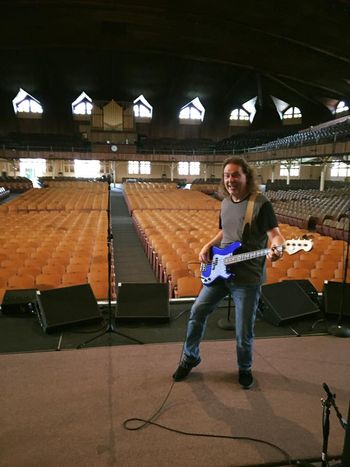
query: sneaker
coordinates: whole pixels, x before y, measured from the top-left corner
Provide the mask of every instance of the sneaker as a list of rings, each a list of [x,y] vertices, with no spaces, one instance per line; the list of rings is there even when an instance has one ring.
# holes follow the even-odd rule
[[[254,385],[254,381],[252,373],[250,370],[239,370],[239,383],[242,387],[244,389],[249,389]]]
[[[200,357],[197,360],[193,361],[187,361],[183,359],[175,372],[172,376],[175,382],[176,381],[180,381],[186,378],[192,369],[193,367],[198,366],[201,361]]]

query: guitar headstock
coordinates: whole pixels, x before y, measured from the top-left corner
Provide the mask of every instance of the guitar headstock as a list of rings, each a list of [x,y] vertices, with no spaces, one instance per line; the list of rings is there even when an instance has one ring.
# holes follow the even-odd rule
[[[302,238],[298,238],[294,239],[286,240],[284,244],[284,250],[288,252],[287,253],[291,255],[298,252],[302,250],[307,252],[311,250],[313,247],[313,241],[308,238],[304,237]]]

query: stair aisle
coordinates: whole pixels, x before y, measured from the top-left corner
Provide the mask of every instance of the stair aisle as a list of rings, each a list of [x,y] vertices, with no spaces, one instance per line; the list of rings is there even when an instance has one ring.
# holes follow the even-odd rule
[[[122,188],[111,188],[111,227],[113,236],[114,260],[116,275],[116,285],[121,282],[152,283],[156,283],[157,281],[151,266],[146,256],[143,248],[135,229],[124,199]]]

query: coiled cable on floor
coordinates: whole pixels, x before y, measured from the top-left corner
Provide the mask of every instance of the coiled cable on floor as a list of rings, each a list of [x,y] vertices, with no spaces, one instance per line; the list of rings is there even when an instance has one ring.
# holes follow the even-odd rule
[[[161,414],[165,405],[168,400],[176,382],[173,381],[161,405],[151,417],[145,419],[138,417],[133,417],[126,419],[123,423],[123,428],[129,431],[137,431],[142,429],[149,425],[154,426],[175,433],[187,436],[212,438],[245,441],[249,441],[269,446],[280,452],[285,458],[287,465],[292,465],[293,462],[289,454],[283,449],[271,442],[256,438],[245,436],[236,436],[219,434],[215,434],[195,432],[190,432],[173,428],[156,422],[155,421]],[[183,354],[184,344],[183,344],[180,357],[179,364],[180,364]]]

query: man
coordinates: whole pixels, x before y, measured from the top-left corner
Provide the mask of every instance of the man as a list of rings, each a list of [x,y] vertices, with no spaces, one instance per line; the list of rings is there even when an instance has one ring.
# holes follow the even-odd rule
[[[208,317],[225,296],[230,292],[235,308],[235,318],[237,361],[239,372],[239,382],[243,389],[250,389],[255,383],[251,372],[255,317],[265,273],[265,257],[261,256],[254,259],[237,263],[231,267],[232,275],[227,279],[219,277],[210,285],[203,287],[192,307],[187,327],[187,333],[181,363],[173,375],[174,381],[180,381],[187,377],[191,370],[201,362],[199,346],[204,335]],[[264,195],[258,192],[253,170],[244,159],[237,157],[230,157],[223,162],[222,186],[224,197],[221,207],[220,222],[220,227],[217,235],[206,244],[199,253],[199,261],[207,264],[210,260],[211,247],[215,245],[223,248],[237,241],[242,243],[247,251],[254,251],[267,248],[268,239],[270,243],[270,249],[267,257],[274,262],[282,256],[284,239],[279,229],[276,217],[271,204]],[[251,213],[251,222],[247,222],[247,206]]]

